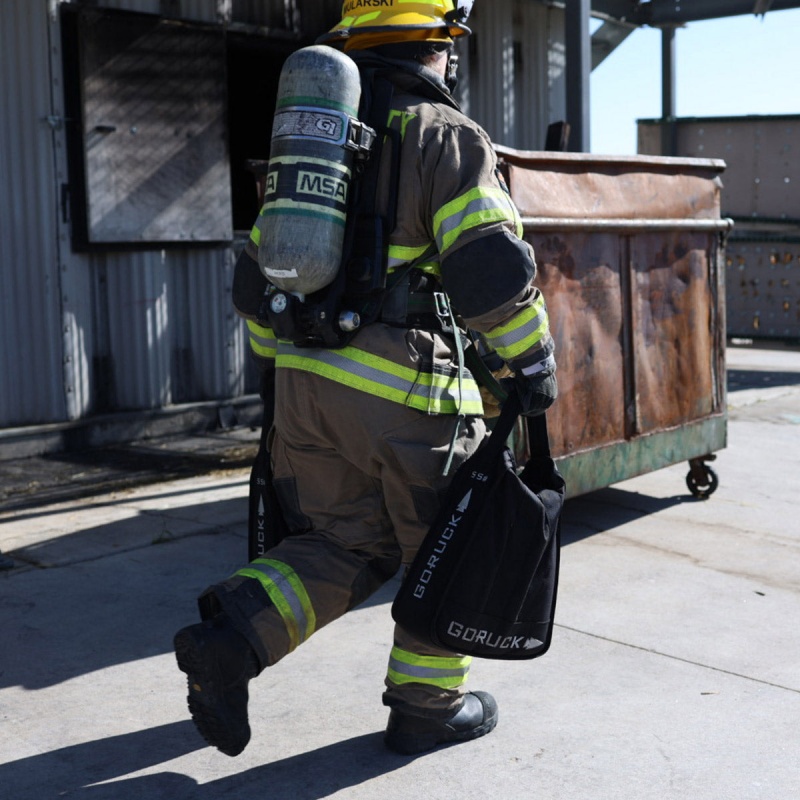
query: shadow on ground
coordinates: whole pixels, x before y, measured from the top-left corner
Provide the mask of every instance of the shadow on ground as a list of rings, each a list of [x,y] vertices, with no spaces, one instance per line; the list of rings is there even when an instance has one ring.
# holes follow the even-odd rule
[[[78,797],[93,800],[155,800],[200,800],[223,797],[268,797],[272,800],[316,800],[399,769],[412,759],[389,753],[382,745],[382,732],[370,733],[269,763],[269,755],[265,753],[265,764],[203,784],[177,772],[165,772],[130,778],[124,776],[163,764],[206,747],[189,720],[80,744],[0,765],[0,782],[7,797],[22,800],[63,797]],[[219,759],[221,768],[235,766],[236,762],[209,748],[208,760]]]
[[[740,369],[727,369],[727,384],[729,393],[750,389],[764,389],[773,387],[792,386],[800,385],[800,372],[774,372]]]

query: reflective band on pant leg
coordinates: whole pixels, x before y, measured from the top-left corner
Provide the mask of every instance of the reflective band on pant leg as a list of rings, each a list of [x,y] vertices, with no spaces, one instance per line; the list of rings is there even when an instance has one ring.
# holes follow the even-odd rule
[[[246,568],[238,571],[235,575],[257,579],[261,583],[285,623],[290,639],[290,651],[305,641],[315,632],[316,618],[310,599],[300,579],[291,567],[284,563],[270,559],[257,559]]]
[[[390,681],[397,685],[412,683],[421,683],[445,689],[456,689],[464,684],[467,679],[472,659],[470,656],[458,657],[420,656],[395,646],[392,650],[387,674]]]

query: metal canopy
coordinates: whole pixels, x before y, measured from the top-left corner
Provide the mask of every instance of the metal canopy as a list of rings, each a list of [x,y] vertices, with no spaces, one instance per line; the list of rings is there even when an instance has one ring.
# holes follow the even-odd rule
[[[650,0],[644,3],[637,0],[592,0],[592,11],[634,25],[647,25],[656,27],[681,25],[689,22],[749,14],[764,14],[768,12],[800,8],[800,1],[796,0],[689,0],[682,2],[675,0]]]
[[[648,26],[662,28],[662,110],[664,120],[673,118],[675,105],[674,54],[675,49],[674,30],[686,23],[747,14],[763,15],[769,12],[800,8],[800,0],[683,0],[561,0],[554,3],[565,9],[567,80],[567,121],[571,128],[569,150],[587,153],[590,149],[589,115],[590,103],[589,87],[591,70],[600,63],[637,27]],[[590,38],[589,31],[589,14],[604,20],[604,24]],[[673,152],[669,142],[664,141],[665,153]]]

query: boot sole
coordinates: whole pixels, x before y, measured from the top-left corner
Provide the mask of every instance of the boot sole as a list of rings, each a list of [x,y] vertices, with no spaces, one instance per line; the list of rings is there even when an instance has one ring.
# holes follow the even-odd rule
[[[240,719],[225,701],[214,675],[202,653],[202,646],[189,630],[182,630],[177,633],[174,639],[174,648],[179,669],[188,676],[188,706],[194,724],[205,741],[225,754],[232,757],[239,755],[245,749],[250,737],[250,729],[246,718]]]

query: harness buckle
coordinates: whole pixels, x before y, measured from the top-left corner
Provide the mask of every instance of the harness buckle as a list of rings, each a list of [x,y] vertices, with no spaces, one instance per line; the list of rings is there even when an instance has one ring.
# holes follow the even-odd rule
[[[450,308],[448,299],[446,294],[442,292],[433,292],[434,303],[435,307],[435,312],[437,316],[448,322],[450,321]]]

